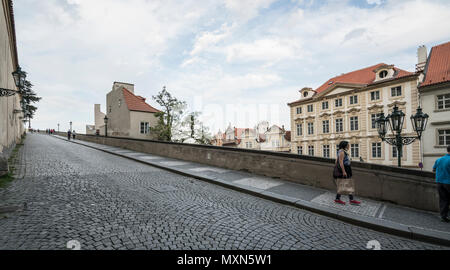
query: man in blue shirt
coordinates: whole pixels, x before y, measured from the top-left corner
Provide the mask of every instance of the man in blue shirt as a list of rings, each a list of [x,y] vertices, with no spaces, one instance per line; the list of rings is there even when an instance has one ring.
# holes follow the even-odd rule
[[[450,144],[447,148],[448,154],[436,160],[436,161],[433,167],[433,171],[436,172],[436,179],[439,196],[439,203],[441,219],[444,222],[449,222],[448,215],[450,200]]]

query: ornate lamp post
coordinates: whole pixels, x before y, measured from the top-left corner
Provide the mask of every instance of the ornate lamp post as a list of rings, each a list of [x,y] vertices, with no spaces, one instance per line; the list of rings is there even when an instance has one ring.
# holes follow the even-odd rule
[[[105,114],[104,120],[105,126],[105,137],[107,137],[107,128],[108,120],[109,120]]]
[[[19,66],[16,71],[13,72],[12,75],[14,79],[16,87],[18,87],[20,91],[21,90],[24,88],[25,79],[26,77],[26,73],[21,70],[20,66]],[[18,92],[15,90],[8,89],[2,88],[0,88],[0,96],[11,96],[16,94]]]
[[[412,143],[417,139],[421,140],[420,139],[423,131],[425,130],[428,119],[428,115],[422,112],[422,110],[419,106],[415,115],[411,116],[411,120],[414,131],[417,133],[417,136],[402,136],[401,133],[403,126],[405,115],[396,105],[391,113],[385,118],[384,113],[376,120],[378,133],[381,139],[391,145],[396,146],[397,149],[398,167],[401,167],[402,149],[404,145],[408,145]],[[392,136],[386,138],[388,124],[392,132]]]

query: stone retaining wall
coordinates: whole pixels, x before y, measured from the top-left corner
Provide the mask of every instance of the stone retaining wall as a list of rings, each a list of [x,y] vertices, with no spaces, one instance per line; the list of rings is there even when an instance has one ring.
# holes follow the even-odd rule
[[[335,160],[331,159],[298,155],[294,154],[211,146],[186,144],[124,138],[77,134],[77,139],[113,146],[136,151],[211,165],[229,169],[247,171],[255,174],[287,180],[298,183],[331,190],[336,190],[332,177],[332,173]],[[438,197],[434,180],[434,173],[367,163],[353,162],[352,165],[357,195],[377,200],[386,201],[423,210],[438,211]],[[67,136],[66,133],[61,133],[62,136]]]

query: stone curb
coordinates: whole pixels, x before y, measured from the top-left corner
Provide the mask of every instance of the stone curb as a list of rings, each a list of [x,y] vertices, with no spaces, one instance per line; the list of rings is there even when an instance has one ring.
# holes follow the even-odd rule
[[[318,214],[332,218],[354,225],[406,238],[413,240],[426,242],[450,247],[450,233],[444,235],[439,231],[434,231],[412,226],[409,226],[385,220],[358,215],[344,211],[329,208],[303,200],[250,187],[232,183],[211,177],[207,177],[183,170],[168,167],[157,164],[150,161],[145,161],[129,156],[98,148],[71,140],[70,142],[101,151],[145,164],[181,175],[194,178],[200,180],[218,185],[237,191],[256,196],[265,199],[306,210]],[[55,137],[61,140],[67,141],[66,139]]]

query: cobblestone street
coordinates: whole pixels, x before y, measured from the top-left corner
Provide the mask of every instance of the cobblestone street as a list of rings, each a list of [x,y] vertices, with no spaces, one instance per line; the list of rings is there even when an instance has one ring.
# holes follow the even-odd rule
[[[82,249],[293,249],[366,249],[367,241],[379,240],[382,249],[441,249],[442,247],[392,236],[351,225],[289,206],[279,204],[198,180],[182,176],[100,151],[44,135],[28,134],[24,146],[20,149],[16,173],[19,177],[8,186],[0,190],[0,205],[27,205],[18,211],[0,215],[0,249],[67,249],[67,241],[78,240]]]

